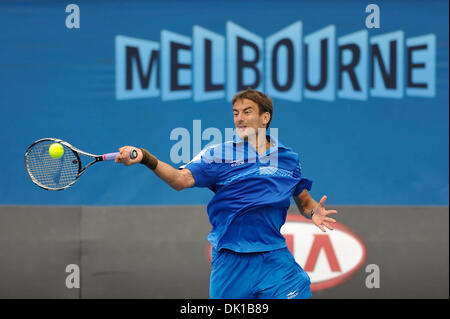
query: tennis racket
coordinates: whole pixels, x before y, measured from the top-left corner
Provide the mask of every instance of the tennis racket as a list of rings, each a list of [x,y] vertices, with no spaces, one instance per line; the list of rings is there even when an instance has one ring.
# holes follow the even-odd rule
[[[43,189],[57,191],[65,189],[73,185],[90,166],[98,162],[114,160],[120,152],[109,153],[101,155],[96,155],[85,152],[60,139],[52,138],[44,138],[36,141],[28,148],[25,154],[25,163],[26,169],[32,181],[37,185]],[[52,157],[49,152],[49,148],[53,143],[58,143],[62,146],[64,151],[62,156],[58,158]],[[81,155],[93,160],[89,162],[83,168],[83,163],[81,159]],[[137,152],[134,148],[130,153],[130,158],[133,159],[137,157]]]

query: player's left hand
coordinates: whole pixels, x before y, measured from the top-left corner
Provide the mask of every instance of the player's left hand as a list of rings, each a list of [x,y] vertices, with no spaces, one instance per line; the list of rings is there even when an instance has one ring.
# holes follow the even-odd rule
[[[323,196],[318,204],[314,210],[314,213],[312,217],[312,222],[324,232],[326,232],[325,226],[329,229],[332,230],[334,229],[331,224],[336,222],[337,221],[332,218],[328,217],[329,214],[334,214],[338,213],[337,210],[326,210],[324,206],[327,196]]]

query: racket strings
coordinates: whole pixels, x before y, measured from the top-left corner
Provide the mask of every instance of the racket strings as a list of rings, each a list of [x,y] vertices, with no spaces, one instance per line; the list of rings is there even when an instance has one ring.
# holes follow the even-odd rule
[[[43,141],[34,145],[29,151],[27,155],[27,168],[30,175],[37,183],[45,187],[55,189],[62,188],[70,184],[77,178],[79,170],[78,158],[77,158],[72,150],[63,144],[64,152],[61,158],[54,158],[50,155],[49,150],[50,145],[54,143],[54,141]]]

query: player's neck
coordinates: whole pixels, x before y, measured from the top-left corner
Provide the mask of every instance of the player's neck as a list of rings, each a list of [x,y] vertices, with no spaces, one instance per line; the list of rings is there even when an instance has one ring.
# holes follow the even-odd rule
[[[259,132],[255,135],[254,136],[249,138],[248,141],[254,148],[256,152],[260,155],[263,155],[270,148],[270,144],[267,140],[266,136],[265,131],[263,132]]]

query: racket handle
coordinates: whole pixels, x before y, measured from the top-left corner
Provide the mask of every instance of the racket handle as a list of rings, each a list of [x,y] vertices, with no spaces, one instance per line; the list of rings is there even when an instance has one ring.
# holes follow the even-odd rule
[[[116,156],[121,153],[117,152],[113,152],[115,153],[108,153],[103,155],[103,161],[106,161],[115,160]],[[135,159],[137,156],[138,155],[136,150],[134,149],[132,149],[130,153],[130,159]]]
[[[117,152],[113,152],[115,153],[110,153],[104,154],[102,157],[104,162],[105,161],[115,160],[116,156],[121,153]]]

